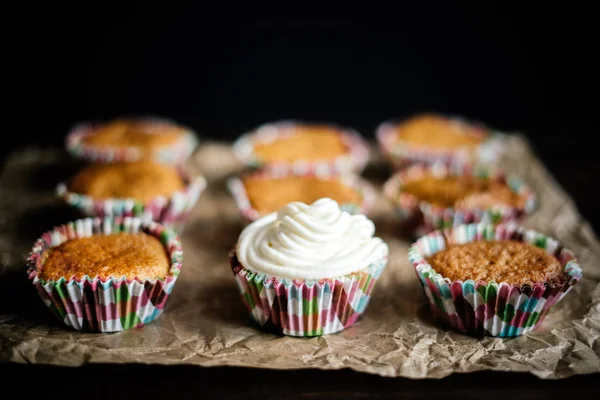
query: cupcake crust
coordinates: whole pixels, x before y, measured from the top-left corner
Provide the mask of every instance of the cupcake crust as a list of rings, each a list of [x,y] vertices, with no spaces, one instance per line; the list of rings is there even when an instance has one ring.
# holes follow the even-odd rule
[[[269,163],[284,162],[292,162],[304,160],[309,161],[334,159],[342,155],[348,154],[350,150],[339,130],[335,128],[323,125],[299,125],[288,128],[282,131],[283,135],[268,143],[258,142],[254,143],[254,152],[258,158],[263,162]]]
[[[150,122],[140,121],[125,119],[119,119],[102,125],[96,129],[90,134],[82,138],[82,143],[88,145],[102,147],[137,147],[149,150],[171,145],[182,139],[185,134],[185,130],[175,125],[165,124],[154,124]]]
[[[70,182],[68,186],[69,191],[89,196],[96,199],[105,199],[112,198],[127,199],[131,198],[137,201],[146,202],[158,196],[170,197],[174,192],[185,190],[185,182],[175,167],[169,165],[150,162],[137,162],[135,163],[121,163],[93,164],[81,170]]]
[[[310,204],[321,198],[327,197],[332,199],[341,204],[361,204],[362,198],[355,188],[347,186],[338,179],[330,179],[320,178],[313,176],[293,176],[278,178],[274,178],[254,177],[250,176],[242,179],[249,200],[253,208],[257,210],[260,214],[265,214],[276,211],[291,202],[298,201],[303,203]]]
[[[428,262],[436,272],[453,281],[458,280],[464,281],[469,280],[490,282],[494,281],[498,283],[505,282],[509,284],[521,285],[547,282],[557,277],[562,271],[561,263],[553,256],[541,249],[530,244],[513,240],[498,240],[496,241],[479,241],[463,244],[451,245],[427,258]]]
[[[50,249],[39,273],[40,278],[47,281],[52,280],[56,281],[62,278],[68,279],[72,278],[81,279],[86,275],[91,278],[98,277],[102,279],[125,277],[131,279],[137,278],[141,280],[163,278],[169,273],[169,261],[164,247],[156,237],[143,233],[115,233],[107,235],[96,235],[89,237],[72,239]]]

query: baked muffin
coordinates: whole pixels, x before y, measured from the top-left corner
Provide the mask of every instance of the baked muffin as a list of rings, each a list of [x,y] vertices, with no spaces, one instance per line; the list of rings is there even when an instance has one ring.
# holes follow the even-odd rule
[[[57,194],[69,204],[79,209],[87,216],[133,216],[170,225],[183,222],[197,201],[207,182],[201,175],[193,176],[179,167],[146,161],[131,163],[104,163],[87,165],[67,183],[60,183],[57,188]]]
[[[446,228],[473,222],[487,222],[496,223],[520,220],[533,211],[536,205],[536,195],[525,183],[515,176],[508,176],[499,169],[464,165],[436,163],[431,165],[414,165],[393,175],[384,185],[384,193],[394,207],[401,221],[412,233],[423,234],[437,229]]]
[[[76,157],[97,162],[132,162],[148,160],[167,164],[181,163],[191,155],[197,146],[197,139],[195,134],[189,129],[169,120],[156,118],[120,118],[103,123],[85,124],[78,124],[67,136],[66,145],[69,152]]]
[[[106,332],[114,332],[141,326],[152,321],[161,314],[181,269],[182,255],[181,243],[174,231],[154,222],[146,223],[136,218],[90,218],[79,220],[57,227],[37,240],[29,258],[29,276],[45,303],[55,315],[69,327],[79,330]]]
[[[375,200],[375,193],[373,188],[369,183],[355,175],[333,176],[300,175],[289,172],[276,174],[271,171],[260,171],[234,178],[228,181],[228,187],[234,198],[236,204],[245,218],[251,221],[268,214],[277,211],[289,203],[296,201],[310,204],[321,198],[330,198],[338,203],[341,209],[352,214],[361,213],[367,213]]]
[[[303,122],[283,121],[263,125],[252,131],[241,136],[234,144],[234,154],[239,161],[250,167],[259,167],[271,169],[292,169],[300,173],[316,172],[321,173],[336,173],[353,171],[357,172],[362,170],[368,162],[368,148],[360,135],[353,130],[339,127],[335,125]]]
[[[486,335],[508,337],[524,334],[536,328],[554,304],[559,301],[582,276],[582,272],[573,254],[554,239],[533,230],[529,230],[514,223],[496,225],[480,224],[464,224],[449,230],[433,232],[419,239],[409,250],[409,258],[415,269],[432,311],[441,323],[454,329],[474,335]]]
[[[373,286],[387,265],[388,245],[379,238],[374,237],[375,225],[362,214],[352,215],[341,210],[336,202],[324,197],[309,205],[298,202],[289,203],[277,212],[263,216],[246,227],[242,232],[235,248],[230,255],[231,265],[244,303],[252,317],[260,326],[272,328],[290,336],[317,336],[337,332],[353,324],[366,309]]]
[[[414,163],[424,163],[429,164],[437,162],[477,164],[485,164],[492,163],[499,157],[501,149],[500,139],[502,135],[479,124],[470,123],[463,119],[455,117],[448,117],[432,113],[425,113],[414,116],[403,121],[384,122],[378,127],[376,136],[381,150],[394,167],[399,169]]]

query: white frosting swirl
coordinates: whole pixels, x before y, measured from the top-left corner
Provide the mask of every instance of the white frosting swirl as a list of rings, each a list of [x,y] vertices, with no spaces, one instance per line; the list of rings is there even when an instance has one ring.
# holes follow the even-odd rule
[[[338,277],[357,271],[387,256],[389,250],[387,244],[377,237],[373,237],[375,230],[373,222],[363,215],[353,215],[340,210],[338,203],[328,198],[322,198],[309,205],[299,202],[292,202],[285,206],[277,213],[272,213],[255,221],[245,228],[240,236],[237,247],[237,256],[242,266],[256,273],[265,273],[272,276],[293,279],[317,279]]]

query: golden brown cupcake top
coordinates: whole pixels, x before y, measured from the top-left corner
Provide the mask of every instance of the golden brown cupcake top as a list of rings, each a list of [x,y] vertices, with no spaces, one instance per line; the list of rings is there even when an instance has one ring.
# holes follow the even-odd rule
[[[557,259],[543,250],[530,244],[511,240],[501,240],[497,241],[479,241],[457,245],[452,245],[428,258],[428,262],[436,272],[451,280],[494,281],[498,283],[504,282],[517,285],[543,283],[553,279],[561,273],[562,267]]]
[[[455,149],[463,147],[472,150],[485,139],[485,135],[482,135],[481,131],[468,124],[433,114],[422,114],[411,118],[404,122],[396,125],[397,139],[418,147],[425,147],[437,149]]]
[[[175,192],[185,188],[185,184],[177,169],[173,166],[149,162],[94,164],[90,165],[81,170],[69,183],[69,191],[90,196],[97,199],[117,198],[124,199],[130,198],[142,202],[146,202],[158,196],[168,197]]]
[[[124,276],[128,279],[132,279],[136,277],[140,279],[149,279],[164,278],[170,270],[170,266],[166,251],[158,239],[153,236],[143,233],[116,233],[107,235],[97,235],[89,237],[69,240],[49,250],[40,272],[40,278],[44,280],[57,280],[63,277],[67,279],[74,277],[80,279],[86,275],[92,278],[99,277],[105,279],[111,277],[117,278]]]
[[[263,162],[292,162],[302,160],[310,161],[319,160],[329,160],[348,153],[349,148],[344,141],[339,129],[322,125],[300,125],[289,128],[285,128],[286,134],[278,137],[273,141],[268,143],[262,143],[258,141],[254,143],[254,154]]]
[[[431,174],[426,174],[422,177],[409,180],[403,185],[403,192],[411,194],[420,200],[440,207],[481,208],[487,208],[501,205],[522,208],[525,204],[525,198],[509,188],[505,183],[495,180],[469,176],[455,176],[437,177]]]
[[[118,119],[102,125],[95,129],[93,133],[84,137],[81,141],[85,144],[101,147],[138,147],[148,149],[152,149],[170,145],[181,139],[186,131],[181,127],[164,123],[158,124],[146,121],[141,121],[126,119]]]
[[[359,204],[363,201],[361,195],[353,188],[343,183],[338,179],[327,179],[308,176],[301,177],[297,176],[277,178],[254,177],[250,176],[242,179],[249,200],[253,208],[257,210],[261,215],[277,211],[289,203],[295,201],[299,201],[307,204],[311,204],[321,198],[331,198],[341,205],[346,204]]]

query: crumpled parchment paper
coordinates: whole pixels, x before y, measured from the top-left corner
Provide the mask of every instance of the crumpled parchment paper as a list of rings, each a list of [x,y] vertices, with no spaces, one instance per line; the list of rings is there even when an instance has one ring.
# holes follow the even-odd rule
[[[406,255],[409,242],[399,235],[391,208],[381,194],[370,216],[376,223],[377,232],[390,246],[390,259],[387,269],[375,288],[369,307],[357,324],[339,334],[309,339],[286,337],[265,333],[252,323],[241,303],[227,257],[243,226],[242,220],[225,186],[225,178],[239,170],[227,144],[205,143],[189,162],[191,166],[203,172],[209,180],[209,188],[202,196],[183,232],[184,267],[164,313],[158,320],[142,328],[113,334],[89,334],[65,329],[46,309],[25,274],[25,259],[34,241],[42,232],[76,217],[76,213],[53,198],[53,190],[58,181],[66,179],[74,172],[74,162],[62,152],[31,149],[15,154],[8,160],[0,179],[0,361],[76,366],[88,363],[128,363],[193,364],[205,366],[240,366],[285,369],[311,368],[330,369],[348,368],[373,374],[419,378],[440,378],[455,372],[490,370],[530,372],[541,378],[559,378],[600,371],[600,244],[589,226],[578,214],[572,201],[534,156],[523,138],[513,135],[506,140],[508,150],[502,165],[510,172],[519,174],[538,192],[540,208],[523,224],[556,237],[577,254],[585,276],[546,319],[536,332],[516,339],[485,338],[481,340],[440,329],[431,321],[414,273]],[[379,187],[390,173],[376,162],[363,174]]]

